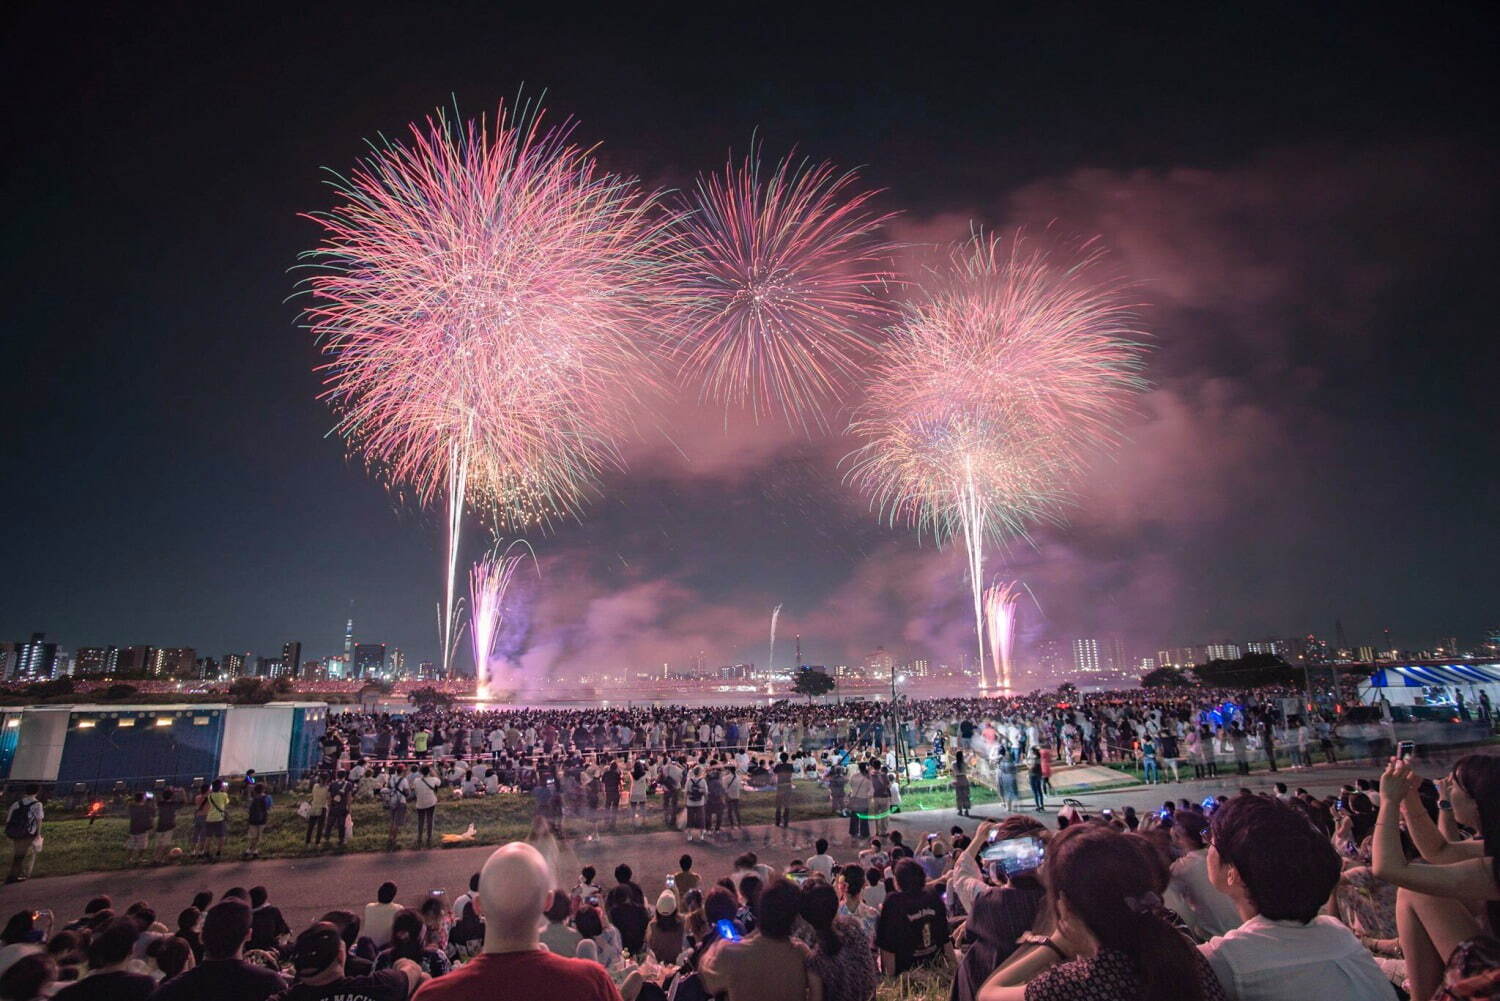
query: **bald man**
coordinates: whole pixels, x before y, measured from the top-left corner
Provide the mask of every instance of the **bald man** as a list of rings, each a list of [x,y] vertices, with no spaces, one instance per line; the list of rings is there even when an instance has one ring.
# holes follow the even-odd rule
[[[538,940],[545,910],[555,885],[544,858],[532,845],[516,842],[497,849],[482,868],[474,907],[486,924],[483,953],[455,971],[426,983],[412,1001],[532,1001],[543,998],[549,1001],[621,1001],[621,996],[605,969],[597,963],[551,954]]]

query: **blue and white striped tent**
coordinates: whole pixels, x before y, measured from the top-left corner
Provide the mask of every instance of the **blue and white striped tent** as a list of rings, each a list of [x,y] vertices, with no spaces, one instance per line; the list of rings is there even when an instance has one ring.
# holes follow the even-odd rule
[[[1417,664],[1395,665],[1378,669],[1361,686],[1364,701],[1373,703],[1383,695],[1388,701],[1398,704],[1412,704],[1429,689],[1461,690],[1467,700],[1473,700],[1480,691],[1487,691],[1491,700],[1500,705],[1500,663],[1480,663],[1463,661],[1434,664]]]

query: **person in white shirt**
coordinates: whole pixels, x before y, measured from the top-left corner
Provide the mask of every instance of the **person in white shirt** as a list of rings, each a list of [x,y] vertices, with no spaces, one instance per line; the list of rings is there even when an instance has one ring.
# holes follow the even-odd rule
[[[393,923],[395,916],[403,910],[402,906],[394,902],[398,889],[395,883],[387,881],[380,886],[377,892],[377,901],[365,904],[361,930],[362,935],[370,938],[378,950],[383,949],[390,944]]]
[[[817,854],[807,859],[807,868],[822,875],[826,879],[832,879],[832,871],[835,861],[828,853],[829,844],[825,838],[818,838],[815,843],[815,849]]]
[[[1397,995],[1373,958],[1343,923],[1319,912],[1339,880],[1342,865],[1336,852],[1299,806],[1263,796],[1241,795],[1230,800],[1214,814],[1207,870],[1213,886],[1234,901],[1242,924],[1198,947],[1231,1001],[1390,1001]]]
[[[1207,870],[1208,845],[1205,841],[1209,825],[1208,818],[1198,811],[1180,810],[1175,813],[1171,835],[1173,845],[1184,854],[1172,864],[1170,882],[1164,898],[1167,907],[1177,913],[1197,938],[1205,939],[1224,934],[1242,923],[1235,902],[1212,885]]]

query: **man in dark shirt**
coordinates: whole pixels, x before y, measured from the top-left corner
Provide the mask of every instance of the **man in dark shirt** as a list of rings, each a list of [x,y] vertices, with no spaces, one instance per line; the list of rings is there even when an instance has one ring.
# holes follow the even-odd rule
[[[262,1001],[286,987],[285,980],[273,971],[246,962],[240,957],[252,930],[252,910],[239,900],[226,900],[212,907],[205,918],[203,930],[204,958],[197,966],[163,983],[152,997],[152,1001],[198,1001],[209,997],[219,1001]]]
[[[776,782],[775,791],[775,810],[774,825],[785,828],[789,826],[791,809],[793,767],[786,752],[782,752],[773,770]]]
[[[268,892],[264,886],[255,886],[250,889],[250,896],[252,928],[249,948],[275,953],[287,942],[291,931],[278,908],[268,903]]]
[[[406,1001],[427,978],[418,965],[409,959],[397,959],[392,969],[377,971],[367,976],[351,977],[345,975],[344,965],[346,950],[338,929],[330,923],[318,922],[299,935],[293,950],[293,964],[297,979],[297,984],[272,996],[273,1001]]]
[[[636,903],[644,907],[644,894],[642,889],[633,879],[633,871],[630,866],[622,863],[615,868],[614,873],[618,886],[612,889],[623,887],[627,890],[631,899]]]
[[[146,860],[149,852],[149,840],[155,823],[157,811],[147,792],[137,792],[128,807],[128,832],[126,858],[126,865],[131,866]]]
[[[154,858],[157,863],[165,862],[173,846],[178,811],[185,799],[185,794],[178,788],[168,786],[162,790],[156,804],[157,814],[153,842]]]
[[[650,915],[644,906],[634,899],[628,886],[621,884],[611,889],[606,899],[606,909],[610,922],[620,933],[623,949],[627,954],[638,955],[644,947]]]
[[[951,959],[953,950],[949,935],[945,906],[939,894],[926,888],[926,876],[920,865],[911,859],[903,858],[893,868],[898,891],[888,895],[882,906],[876,933],[876,945],[880,952],[881,967],[888,976],[895,976],[915,967],[931,965],[946,955]]]

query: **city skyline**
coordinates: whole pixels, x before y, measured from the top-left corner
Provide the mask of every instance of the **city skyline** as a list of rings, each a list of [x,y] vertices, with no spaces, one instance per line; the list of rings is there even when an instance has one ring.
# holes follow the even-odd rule
[[[150,642],[272,656],[293,636],[313,658],[340,651],[351,603],[370,640],[437,662],[443,514],[378,484],[330,431],[313,341],[297,324],[287,271],[316,234],[296,213],[325,205],[318,168],[348,169],[366,136],[393,134],[440,105],[487,113],[522,86],[546,88],[552,115],[570,117],[607,166],[677,189],[759,137],[776,157],[794,149],[862,172],[908,267],[927,245],[1022,225],[1098,239],[1136,286],[1152,341],[1149,382],[1115,455],[1092,465],[1069,519],[991,556],[990,568],[1035,593],[1019,610],[1016,646],[1119,635],[1131,653],[1345,630],[1354,646],[1421,648],[1442,635],[1475,642],[1500,620],[1494,594],[1470,582],[1500,545],[1495,338],[1488,336],[1494,145],[1486,129],[1484,30],[1463,16],[1425,24],[1288,7],[1280,16],[1221,10],[1145,23],[1131,13],[1017,15],[1007,38],[977,37],[927,16],[868,25],[808,12],[790,33],[770,24],[734,31],[743,73],[700,44],[725,26],[707,15],[659,25],[609,18],[581,28],[560,14],[369,11],[353,39],[336,11],[308,11],[300,21],[107,12],[75,25],[46,10],[24,10],[8,40],[19,145],[3,177],[16,210],[8,252],[12,335],[0,343],[0,370],[12,375],[0,451],[8,469],[0,637],[13,643],[42,630],[69,648]],[[816,663],[849,661],[875,640],[936,662],[974,647],[964,556],[882,525],[841,477],[850,442],[707,406],[685,393],[625,447],[625,464],[573,520],[532,538],[540,572],[520,575],[495,648],[530,677],[612,657],[646,666],[714,650],[725,663],[762,660],[771,608]],[[1063,59],[1030,42],[1057,32],[1077,42]],[[369,50],[405,52],[402,74],[370,65]],[[259,73],[267,51],[277,52],[278,79]],[[713,80],[711,103],[683,80]],[[1175,56],[1143,70],[1158,45]]]

